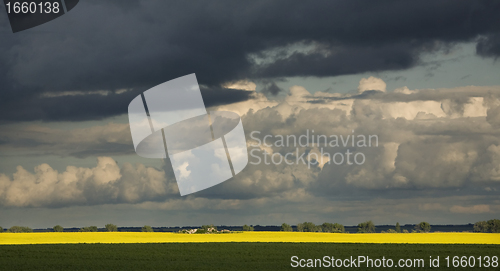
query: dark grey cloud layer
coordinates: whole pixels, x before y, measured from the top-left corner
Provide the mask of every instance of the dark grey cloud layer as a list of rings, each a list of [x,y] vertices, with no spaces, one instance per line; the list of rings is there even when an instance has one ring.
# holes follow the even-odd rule
[[[73,121],[96,120],[111,116],[123,114],[127,113],[129,102],[143,91],[127,91],[119,94],[113,92],[105,95],[99,94],[73,95],[68,95],[53,97],[40,97],[39,95],[15,97],[11,99],[6,99],[4,103],[0,102],[0,121],[28,121],[32,120],[55,121]],[[204,102],[207,107],[233,103],[247,100],[252,98],[252,92],[244,90],[232,89],[227,89],[219,87],[201,87],[201,91]]]
[[[500,56],[500,34],[496,33],[498,34],[493,34],[486,37],[480,39],[476,46],[477,54],[478,54],[485,57],[494,57],[496,58]]]
[[[188,209],[200,204],[207,208],[205,200],[229,200],[218,204],[244,209],[242,201],[272,201],[269,206],[278,206],[299,202],[312,205],[309,210],[332,205],[332,201],[359,202],[366,205],[368,201],[379,199],[404,201],[414,199],[417,204],[442,202],[443,206],[423,206],[424,210],[431,208],[472,213],[478,208],[486,213],[498,213],[500,188],[500,132],[499,125],[500,100],[490,97],[471,105],[477,110],[463,110],[447,116],[450,96],[439,101],[431,100],[430,104],[415,100],[406,101],[404,107],[397,102],[384,102],[380,100],[354,99],[349,111],[333,107],[310,106],[306,98],[295,97],[289,100],[310,107],[293,111],[294,106],[285,102],[255,111],[251,110],[242,117],[249,149],[250,162],[242,172],[232,179],[187,197],[179,197],[172,165],[167,158],[162,168],[149,168],[142,165],[118,164],[110,157],[99,157],[95,167],[85,168],[69,166],[63,171],[57,172],[47,164],[40,164],[33,170],[19,166],[13,175],[0,174],[0,206],[60,207],[65,206],[157,202],[167,201],[166,205],[178,200],[179,207]],[[111,124],[63,131],[34,126],[0,131],[0,141],[11,142],[0,147],[0,151],[9,150],[37,152],[78,157],[88,155],[117,155],[130,153],[132,144],[127,124]],[[377,135],[377,144],[371,147],[348,144],[344,146],[341,138],[337,147],[314,139],[313,135],[326,135],[331,141],[331,135],[345,136],[356,135]],[[353,153],[362,152],[367,160],[361,165],[343,163],[339,165],[328,161],[333,153],[345,153],[348,149]],[[284,138],[292,135],[302,143],[301,136],[310,134],[308,146],[279,143],[278,135]],[[387,112],[402,114],[406,111],[414,112],[415,117],[385,117]],[[308,166],[305,161],[319,160],[323,152],[330,154],[322,165],[315,162]],[[288,162],[272,163],[271,154],[279,160],[284,157]],[[455,197],[464,197],[468,202],[448,200],[441,200]],[[262,159],[267,155],[267,162],[256,163],[256,156]],[[268,147],[257,143],[255,137],[267,143]],[[326,205],[317,203],[318,198],[330,202]],[[305,152],[304,162],[295,159]],[[441,117],[434,116],[437,107]],[[317,153],[314,157],[308,159],[310,153]],[[473,87],[478,93],[482,87]],[[469,97],[472,101],[478,97]]]
[[[213,104],[223,104],[252,98],[240,92],[219,92],[221,83],[248,78],[252,79],[294,76],[331,76],[361,72],[405,69],[419,64],[420,53],[483,37],[478,41],[477,54],[487,57],[499,56],[500,3],[496,1],[255,1],[248,2],[219,1],[138,1],[83,1],[68,15],[33,29],[12,34],[5,13],[0,12],[0,114],[2,120],[90,120],[125,113],[127,102],[141,91],[168,80],[195,72],[200,82],[213,90]],[[280,50],[296,43],[313,45],[313,51],[274,55],[264,64],[255,62],[249,55],[258,55],[270,50]],[[130,93],[105,96],[68,96],[53,98],[40,98],[40,93],[133,89]]]
[[[275,82],[270,82],[265,85],[262,91],[264,93],[270,94],[274,96],[275,96],[281,92],[283,92],[283,89],[278,86]]]

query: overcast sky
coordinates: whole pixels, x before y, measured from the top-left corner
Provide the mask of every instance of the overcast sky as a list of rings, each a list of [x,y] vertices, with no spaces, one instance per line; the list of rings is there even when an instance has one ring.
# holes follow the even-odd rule
[[[500,217],[500,50],[500,1],[154,1],[82,0],[71,12],[46,24],[13,34],[4,11],[0,11],[0,226],[75,227],[112,223],[122,226],[240,225],[245,224],[276,225],[309,221],[316,223],[333,222],[351,226],[370,219],[376,224],[415,223],[426,220],[432,224],[463,224]],[[196,72],[205,104],[210,109],[235,111],[241,116],[249,150],[263,157],[263,151],[281,157],[297,149],[278,144],[277,135],[302,135],[313,130],[316,135],[378,135],[378,146],[349,148],[354,152],[362,152],[366,159],[362,165],[336,165],[321,155],[319,146],[298,147],[308,161],[320,162],[310,167],[306,164],[249,165],[237,176],[219,185],[188,196],[180,197],[170,160],[141,158],[135,153],[128,124],[127,109],[133,98],[154,85]],[[272,134],[271,147],[257,146],[252,131],[259,131],[258,138]],[[323,151],[333,153],[346,151],[348,146],[326,146]]]

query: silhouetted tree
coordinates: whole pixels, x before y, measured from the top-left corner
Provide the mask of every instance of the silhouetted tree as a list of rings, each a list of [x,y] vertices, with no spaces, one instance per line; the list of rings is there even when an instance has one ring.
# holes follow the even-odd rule
[[[301,223],[297,224],[297,231],[302,232],[314,232],[321,231],[321,226],[316,226],[314,223],[310,222],[303,222],[305,223]]]
[[[341,233],[345,232],[345,230],[344,226],[338,223],[326,223],[326,222],[321,225],[321,230],[324,232],[337,233]]]
[[[368,221],[358,224],[358,227],[357,232],[360,233],[374,233],[376,230],[374,223],[370,220],[371,221]]]
[[[243,224],[242,230],[245,231],[254,231],[254,228],[251,226],[249,226],[245,224],[244,226]]]
[[[395,227],[395,231],[398,233],[401,233],[401,230],[399,222],[398,221]]]
[[[487,221],[488,225],[488,231],[492,233],[500,233],[500,220],[498,219],[494,219]]]
[[[105,227],[108,232],[115,232],[119,229],[117,229],[117,225],[111,224],[106,224]]]
[[[334,232],[342,233],[345,233],[345,229],[343,225],[338,223],[335,223],[333,224]]]
[[[474,232],[478,232],[485,233],[489,231],[488,222],[486,221],[478,221],[480,222],[476,222],[473,227]]]
[[[58,225],[57,225],[53,227],[54,232],[63,232],[64,228],[62,226]]]
[[[13,227],[9,228],[8,232],[13,233],[21,233],[22,231],[20,226],[11,226]]]
[[[415,225],[415,230],[418,232],[426,232],[424,233],[430,232],[431,228],[430,224],[427,222],[420,222],[419,224]]]
[[[98,230],[97,226],[90,226],[88,227],[83,227],[78,231],[83,232],[97,232]]]
[[[29,233],[34,231],[32,229],[28,227],[12,226],[13,227],[9,228],[8,232],[13,233]]]
[[[146,225],[142,227],[141,231],[144,232],[154,232],[153,228],[150,226]]]
[[[303,232],[303,228],[304,228],[302,223],[298,223],[296,227],[297,231],[299,232]]]
[[[284,231],[289,232],[293,231],[293,229],[289,224],[285,223],[284,222],[281,226],[281,227],[280,231]]]

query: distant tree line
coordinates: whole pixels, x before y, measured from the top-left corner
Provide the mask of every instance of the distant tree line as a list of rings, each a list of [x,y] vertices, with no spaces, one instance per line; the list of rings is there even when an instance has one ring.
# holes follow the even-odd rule
[[[53,227],[54,232],[63,232],[64,230],[64,229],[61,225],[57,225]]]
[[[345,232],[345,229],[343,225],[338,223],[328,223],[326,222],[320,225],[316,225],[312,222],[303,222],[305,223],[301,223],[297,224],[297,231],[300,232],[324,232],[337,233],[341,233]],[[286,232],[293,231],[293,230],[292,226],[284,222],[281,226],[281,231],[288,231]]]
[[[89,227],[84,227],[80,228],[79,232],[97,232],[98,230],[97,226],[87,226]]]
[[[284,223],[281,226],[281,231],[290,232],[294,231],[293,230],[292,226],[288,225],[290,224]]]
[[[415,225],[415,231],[418,232],[426,232],[424,233],[430,232],[431,228],[430,224],[427,222],[420,222],[419,224]]]
[[[316,232],[339,233],[345,233],[345,229],[343,225],[338,223],[330,223],[326,222],[322,224],[317,225],[312,222],[297,223],[296,230],[299,232]],[[473,227],[473,232],[486,233],[500,233],[500,219],[493,219],[486,221],[480,221],[475,223]],[[357,233],[376,233],[376,228],[374,224],[371,220],[357,224]],[[6,230],[0,226],[0,233],[4,232],[15,233],[28,233],[34,231],[29,227],[17,226],[13,226]],[[414,229],[410,232],[415,233],[427,233],[431,231],[431,225],[427,222],[423,221],[415,225]],[[389,229],[385,231],[380,231],[383,233],[410,233],[406,228],[402,230],[399,222],[397,222],[394,229]],[[213,225],[204,225],[195,233],[206,233],[217,232],[217,227]],[[81,232],[98,232],[98,226],[89,226],[78,229]],[[107,232],[114,232],[118,231],[117,225],[113,224],[106,224],[104,227]],[[289,232],[293,232],[293,227],[287,223],[283,223],[281,226],[280,231]],[[146,225],[141,228],[141,232],[154,232],[153,227]],[[254,231],[254,227],[246,224],[242,226],[242,231]],[[61,225],[57,225],[52,228],[54,232],[63,232],[64,229]]]
[[[33,232],[32,228],[28,227],[20,226],[12,226],[6,231],[9,233],[31,233]],[[0,232],[4,232],[4,230],[1,226],[0,228]]]
[[[342,224],[334,223],[324,223],[320,225],[316,225],[311,222],[305,222],[297,224],[297,231],[302,232],[331,232],[333,233],[338,232],[342,233],[345,232],[344,226]],[[500,219],[493,219],[486,221],[480,221],[475,223],[473,227],[474,232],[487,233],[500,233]],[[372,221],[368,221],[357,224],[357,233],[376,233],[376,227]],[[427,233],[431,231],[431,227],[430,223],[424,221],[415,225],[415,226],[411,233]],[[409,233],[408,229],[401,229],[399,222],[397,222],[394,229],[389,229],[386,231],[382,231],[382,233]],[[293,231],[293,227],[286,223],[281,224],[281,231]]]
[[[345,229],[343,225],[338,223],[330,223],[326,222],[320,225],[317,225],[312,222],[306,222],[297,224],[296,228],[298,232],[317,232],[340,233],[345,233]],[[360,223],[357,226],[357,233],[376,233],[376,228],[372,220]],[[427,222],[422,222],[417,224],[412,232],[414,233],[421,232],[423,233],[430,232],[431,228],[430,224]],[[409,233],[408,229],[402,231],[399,222],[397,222],[394,229],[390,229],[386,231],[382,231],[382,233]],[[287,232],[293,231],[293,227],[287,223],[283,223],[280,230]]]
[[[243,224],[242,230],[245,231],[254,231],[254,227],[250,226],[249,226],[245,224],[244,226]]]
[[[143,232],[154,232],[153,228],[150,226],[146,225],[142,227],[141,230]]]
[[[374,225],[372,221],[369,221],[358,224],[358,227],[357,232],[360,233],[375,233],[376,231],[375,225]],[[431,225],[427,222],[424,221],[419,223],[415,225],[414,230],[413,228],[412,233],[426,233],[430,232],[431,228]],[[397,222],[394,229],[389,229],[385,231],[381,231],[381,233],[409,233],[409,231],[405,229],[401,231],[401,227],[399,223],[400,222]]]
[[[83,227],[79,229],[79,232],[96,232],[98,231],[98,227],[96,226],[90,226],[86,227]],[[117,225],[113,224],[106,224],[104,227],[106,231],[110,232],[114,232],[118,231],[118,229]],[[143,232],[154,232],[153,228],[150,226],[146,225],[141,228],[142,233]],[[63,226],[57,225],[53,227],[53,231],[56,232],[63,232],[64,230]]]
[[[371,220],[369,221],[368,221],[361,223],[358,224],[357,232],[360,233],[375,233],[376,229],[374,224]]]
[[[484,221],[480,221],[475,223],[473,229],[474,227],[474,232],[489,233],[500,233],[500,220],[498,219],[491,219],[493,220]]]
[[[117,225],[111,224],[106,224],[105,227],[108,232],[114,232],[118,231]]]

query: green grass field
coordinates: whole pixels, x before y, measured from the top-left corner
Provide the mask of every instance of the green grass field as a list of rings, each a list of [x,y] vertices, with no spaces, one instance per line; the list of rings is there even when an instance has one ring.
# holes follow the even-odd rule
[[[254,270],[291,270],[291,256],[295,255],[301,258],[321,258],[326,255],[333,256],[337,258],[348,258],[352,256],[368,256],[373,259],[385,257],[393,259],[395,263],[398,259],[419,258],[424,259],[425,268],[390,268],[394,270],[429,270],[429,256],[435,257],[440,256],[440,269],[432,268],[432,270],[457,270],[452,267],[446,268],[445,256],[500,256],[500,245],[400,244],[353,244],[331,243],[157,243],[153,244],[75,244],[53,245],[0,245],[0,270]],[[381,268],[334,268],[334,270],[380,270]],[[463,270],[498,270],[498,268],[476,268],[459,268]]]

